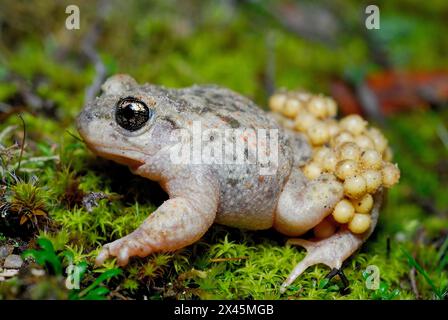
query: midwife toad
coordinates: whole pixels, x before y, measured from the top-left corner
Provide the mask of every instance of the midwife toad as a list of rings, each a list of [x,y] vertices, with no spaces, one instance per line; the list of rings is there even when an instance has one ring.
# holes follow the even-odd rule
[[[158,182],[170,197],[132,233],[104,246],[97,258],[97,264],[102,264],[108,257],[116,257],[119,265],[126,265],[131,256],[144,257],[154,252],[171,251],[187,246],[199,240],[214,222],[229,226],[255,230],[273,228],[288,236],[300,236],[320,223],[343,196],[343,188],[340,182],[331,175],[324,175],[310,182],[299,168],[311,157],[311,147],[303,135],[280,127],[274,119],[248,99],[230,90],[214,86],[194,86],[182,89],[172,89],[146,84],[140,85],[128,75],[114,75],[102,85],[102,95],[86,105],[78,117],[77,124],[79,132],[90,150],[98,155],[128,166],[133,173]],[[174,162],[172,156],[173,146],[180,142],[172,140],[172,133],[181,129],[191,130],[192,125],[199,122],[203,129],[233,129],[241,135],[223,138],[225,143],[233,144],[240,139],[247,142],[246,128],[254,130],[264,129],[277,134],[278,147],[275,151],[276,157],[270,164],[276,166],[273,174],[260,175],[261,164],[257,163],[216,163]],[[332,268],[340,268],[344,260],[357,250],[370,234],[375,226],[381,201],[381,191],[375,195],[375,206],[372,212],[372,223],[368,231],[361,235],[355,235],[343,227],[331,237],[313,242],[294,238],[291,243],[303,246],[308,250],[308,255],[296,267],[282,286],[282,291],[309,266],[322,263]],[[204,146],[213,140],[202,141]]]

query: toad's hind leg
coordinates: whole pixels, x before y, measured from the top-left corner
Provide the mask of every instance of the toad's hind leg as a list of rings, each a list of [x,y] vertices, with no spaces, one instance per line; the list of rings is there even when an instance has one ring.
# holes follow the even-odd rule
[[[274,228],[278,231],[289,236],[298,236],[303,234],[314,227],[328,215],[336,204],[343,196],[343,188],[341,183],[337,181],[333,175],[323,175],[317,179],[310,181],[304,176],[300,169],[294,168],[291,173],[278,201],[274,221]]]
[[[375,205],[372,211],[372,222],[368,231],[361,235],[356,235],[350,232],[348,229],[344,228],[329,238],[314,242],[301,239],[292,239],[288,240],[288,243],[304,247],[307,251],[306,257],[299,263],[296,266],[282,285],[280,291],[284,292],[288,286],[310,266],[318,264],[324,264],[333,269],[333,268],[340,269],[344,260],[351,256],[356,250],[360,248],[363,243],[370,235],[373,231],[376,225],[382,201],[382,192],[380,191],[375,196]]]

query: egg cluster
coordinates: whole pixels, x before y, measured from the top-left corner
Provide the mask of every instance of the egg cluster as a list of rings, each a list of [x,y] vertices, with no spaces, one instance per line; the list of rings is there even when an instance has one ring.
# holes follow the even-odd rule
[[[345,224],[350,231],[356,234],[361,234],[367,231],[372,223],[370,213],[374,204],[373,194],[381,187],[390,188],[399,181],[400,172],[396,164],[391,163],[392,153],[387,140],[377,128],[369,127],[367,122],[358,115],[349,115],[339,120],[335,119],[337,112],[337,106],[335,100],[322,95],[315,95],[305,92],[289,92],[283,91],[275,94],[270,98],[269,106],[280,123],[287,128],[304,133],[309,140],[313,148],[313,155],[311,160],[301,168],[304,174],[308,179],[315,179],[324,173],[335,175],[342,182],[344,189],[344,199],[337,203],[331,215],[314,228],[315,237],[325,238],[334,233],[338,224]]]

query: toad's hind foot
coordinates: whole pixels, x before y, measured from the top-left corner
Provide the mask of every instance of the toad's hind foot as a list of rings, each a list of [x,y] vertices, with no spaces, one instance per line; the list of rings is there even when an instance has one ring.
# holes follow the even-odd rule
[[[309,267],[318,264],[324,264],[333,269],[340,269],[344,260],[346,259],[361,246],[362,242],[361,238],[353,234],[347,230],[343,230],[326,239],[314,242],[301,239],[290,239],[287,243],[304,247],[307,251],[306,257],[300,262],[296,266],[282,285],[280,291],[283,293],[289,285]]]
[[[300,262],[296,266],[282,285],[280,291],[283,293],[289,285],[309,267],[318,264],[324,264],[333,269],[340,269],[343,262],[355,252],[371,234],[376,226],[383,197],[383,192],[379,191],[374,196],[375,205],[371,213],[372,223],[368,231],[361,235],[356,235],[344,228],[328,238],[318,241],[311,241],[295,238],[289,239],[287,243],[304,247],[307,251],[306,257]]]

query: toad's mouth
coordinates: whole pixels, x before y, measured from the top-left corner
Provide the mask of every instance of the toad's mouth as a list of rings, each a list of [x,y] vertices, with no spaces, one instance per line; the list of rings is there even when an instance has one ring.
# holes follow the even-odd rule
[[[93,145],[85,141],[87,147],[99,156],[127,166],[133,171],[137,170],[140,167],[146,163],[142,160],[138,160],[140,153],[134,150],[117,148],[116,147],[112,148],[104,145]]]
[[[98,155],[102,156],[103,157],[114,161],[118,163],[123,165],[127,165],[132,171],[136,170],[144,164],[144,162],[139,160],[135,160],[121,155],[115,155],[111,154],[103,155],[98,153]]]

